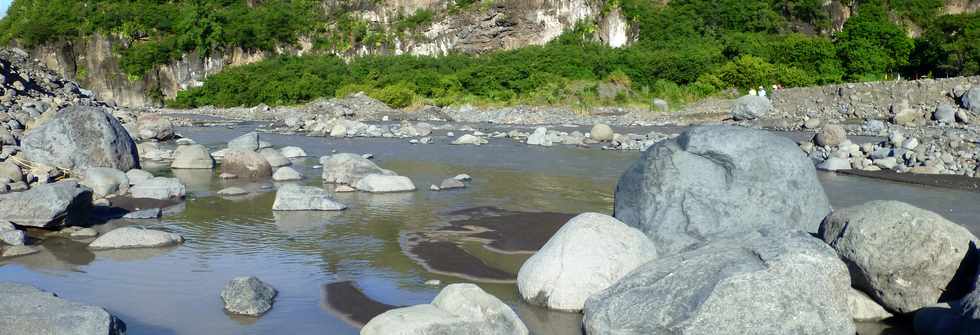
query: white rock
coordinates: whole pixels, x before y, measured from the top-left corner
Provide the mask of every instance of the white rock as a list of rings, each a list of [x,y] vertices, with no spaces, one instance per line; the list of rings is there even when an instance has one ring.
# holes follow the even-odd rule
[[[184,242],[180,235],[173,233],[156,230],[144,229],[132,227],[123,227],[112,230],[93,241],[88,247],[91,249],[104,249],[137,248],[160,247],[176,245]]]
[[[273,211],[337,211],[346,209],[347,206],[337,202],[323,189],[315,187],[294,185],[284,185],[278,189],[273,207]]]
[[[452,284],[444,288],[431,304],[419,305],[391,310],[376,316],[361,329],[361,335],[420,335],[453,334],[510,335],[525,335],[530,332],[512,309],[497,298],[488,294],[474,284]]]
[[[376,174],[372,174],[366,176],[358,181],[354,186],[357,190],[373,193],[407,192],[416,190],[416,187],[408,177]]]
[[[302,148],[294,146],[288,146],[280,149],[280,153],[287,158],[296,158],[307,157],[307,154]]]
[[[301,173],[290,167],[286,166],[278,169],[276,171],[273,175],[273,181],[291,181],[300,180],[304,177]]]

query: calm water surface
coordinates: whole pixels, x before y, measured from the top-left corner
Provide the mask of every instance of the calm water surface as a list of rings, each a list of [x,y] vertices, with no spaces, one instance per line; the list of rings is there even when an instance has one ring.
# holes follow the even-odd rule
[[[452,211],[483,206],[519,211],[577,213],[589,211],[611,213],[614,185],[619,176],[640,153],[560,148],[525,147],[503,139],[478,148],[440,144],[414,145],[396,139],[332,139],[263,134],[263,138],[277,146],[302,146],[312,157],[293,161],[308,177],[303,184],[321,185],[316,157],[336,152],[373,153],[380,165],[412,178],[421,191],[393,195],[336,194],[338,200],[351,206],[349,210],[337,213],[272,213],[273,191],[263,191],[263,185],[219,180],[213,171],[178,171],[173,174],[187,184],[190,193],[186,203],[170,210],[162,220],[140,221],[115,221],[97,228],[102,231],[133,224],[178,232],[186,238],[186,244],[173,248],[90,252],[82,244],[64,240],[48,240],[41,253],[0,262],[0,280],[26,283],[58,293],[61,297],[105,307],[127,323],[129,334],[356,334],[359,330],[326,305],[323,284],[352,280],[369,298],[391,306],[427,303],[440,291],[423,283],[436,278],[445,284],[468,280],[430,273],[403,251],[407,235],[447,225]],[[980,234],[980,194],[910,186],[854,177],[825,174],[820,176],[836,208],[876,199],[901,200],[938,212]],[[259,319],[230,316],[223,311],[218,293],[229,278],[255,274],[280,291],[273,309]],[[484,289],[511,304],[536,334],[566,334],[578,332],[579,315],[545,311],[519,302],[514,284],[480,284]],[[184,128],[182,134],[215,149],[248,129]],[[476,247],[467,248],[472,254],[501,269],[515,274],[526,255],[501,255]],[[428,186],[462,172],[475,178],[466,190],[429,193]],[[234,184],[258,191],[246,198],[227,199],[216,196],[216,191]],[[163,168],[157,174],[172,174]]]

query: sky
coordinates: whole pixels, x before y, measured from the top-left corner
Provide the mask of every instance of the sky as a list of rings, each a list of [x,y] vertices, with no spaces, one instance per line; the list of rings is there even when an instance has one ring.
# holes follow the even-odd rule
[[[0,0],[0,18],[4,17],[6,14],[7,9],[10,5],[12,1],[13,0]]]

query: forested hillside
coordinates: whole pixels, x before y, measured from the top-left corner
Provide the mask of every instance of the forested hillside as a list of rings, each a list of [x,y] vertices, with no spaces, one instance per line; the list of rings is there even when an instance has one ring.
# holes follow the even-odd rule
[[[896,78],[974,75],[980,73],[980,15],[975,12],[977,1],[908,0],[875,0],[833,1],[829,7],[821,0],[678,0],[666,2],[643,0],[610,0],[584,4],[595,11],[543,46],[521,45],[494,51],[460,49],[423,57],[417,48],[399,56],[401,46],[413,40],[422,44],[439,22],[474,13],[493,12],[494,28],[522,20],[506,10],[508,1],[437,1],[440,5],[407,10],[372,21],[358,14],[382,1],[243,0],[208,0],[186,1],[143,0],[121,1],[15,0],[6,19],[0,21],[0,41],[30,48],[52,42],[84,38],[95,33],[121,36],[127,42],[114,50],[126,75],[134,80],[193,51],[199,55],[230,48],[273,51],[291,47],[305,50],[303,57],[288,53],[253,64],[233,67],[208,78],[202,86],[181,92],[170,103],[177,106],[287,104],[363,91],[396,107],[427,103],[441,105],[463,103],[608,104],[645,103],[656,97],[682,103],[734,88],[779,85],[788,87]],[[630,44],[615,49],[600,37],[607,28],[604,20],[612,16],[624,18]]]

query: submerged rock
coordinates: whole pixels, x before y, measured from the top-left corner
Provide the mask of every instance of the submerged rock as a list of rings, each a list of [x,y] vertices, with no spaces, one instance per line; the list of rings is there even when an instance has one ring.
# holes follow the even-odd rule
[[[121,195],[129,192],[130,182],[127,174],[122,171],[111,168],[90,168],[85,170],[82,174],[81,184],[92,189],[95,196],[101,198],[111,195]]]
[[[250,193],[246,190],[239,187],[229,187],[218,191],[217,194],[221,196],[237,196],[249,194]]]
[[[416,190],[414,183],[407,177],[401,176],[384,175],[376,174],[371,174],[360,179],[354,186],[357,189],[361,191],[373,193],[383,193],[408,192]]]
[[[255,277],[238,277],[228,282],[221,292],[220,296],[224,304],[225,310],[235,314],[254,316],[258,316],[266,312],[271,309],[277,292],[274,288]]]
[[[280,153],[287,158],[298,158],[307,157],[307,154],[302,148],[293,146],[288,146],[280,149]]]
[[[567,223],[536,253],[523,264],[517,276],[517,284],[521,296],[530,303],[558,310],[577,311],[582,309],[588,297],[607,288],[638,266],[656,258],[656,249],[651,241],[641,232],[609,216],[595,213],[586,213],[575,217]]]
[[[361,335],[406,335],[451,334],[520,335],[525,335],[530,332],[512,309],[497,298],[485,292],[474,284],[452,284],[444,288],[430,304],[419,305],[391,310],[375,317],[361,329]]]
[[[830,211],[830,204],[811,162],[790,139],[764,131],[724,126],[693,127],[676,138],[656,143],[619,179],[615,194],[615,217],[627,224],[638,228],[653,240],[662,256],[698,246],[709,241],[760,229],[764,227],[816,232],[821,221]]]
[[[846,266],[826,244],[803,232],[775,232],[715,241],[699,249],[669,256],[644,264],[605,290],[588,298],[584,311],[584,328],[588,334],[828,334],[854,335],[855,328],[848,305],[847,297],[850,281]]]
[[[97,107],[77,106],[70,107],[55,114],[52,119],[41,126],[28,132],[21,143],[21,149],[29,161],[57,167],[78,170],[93,167],[106,167],[126,171],[139,167],[139,160],[135,143],[121,123],[109,113]]]
[[[337,202],[324,190],[316,187],[293,185],[284,185],[278,189],[273,207],[273,211],[337,211],[346,209],[347,206]]]
[[[148,180],[132,186],[130,190],[131,194],[134,198],[145,198],[162,200],[183,198],[186,194],[186,188],[177,178],[155,177]]]
[[[70,225],[82,224],[86,222],[92,207],[92,190],[71,181],[64,181],[55,183],[38,185],[28,191],[0,195],[0,220],[8,221],[20,226],[49,228]]]
[[[442,181],[438,187],[440,191],[441,190],[460,189],[466,187],[466,184],[459,180],[453,178],[449,178]]]
[[[354,185],[362,178],[368,175],[374,174],[387,175],[397,175],[393,172],[381,168],[371,161],[357,154],[345,153],[340,153],[329,156],[321,157],[320,162],[322,166],[322,176],[325,183],[342,184]]]
[[[908,313],[937,302],[943,299],[968,250],[971,241],[977,238],[966,229],[932,212],[920,209],[904,203],[893,201],[873,201],[865,204],[835,211],[821,225],[819,235],[849,264],[855,287],[867,293],[891,312]]]
[[[4,335],[70,334],[89,335],[124,335],[127,328],[123,322],[102,308],[69,301],[59,298],[55,294],[43,291],[28,285],[12,283],[0,283],[0,318],[0,329]]]
[[[123,227],[109,231],[88,245],[89,249],[113,249],[136,248],[144,248],[173,246],[183,243],[183,237],[177,234],[163,231],[130,227]]]

